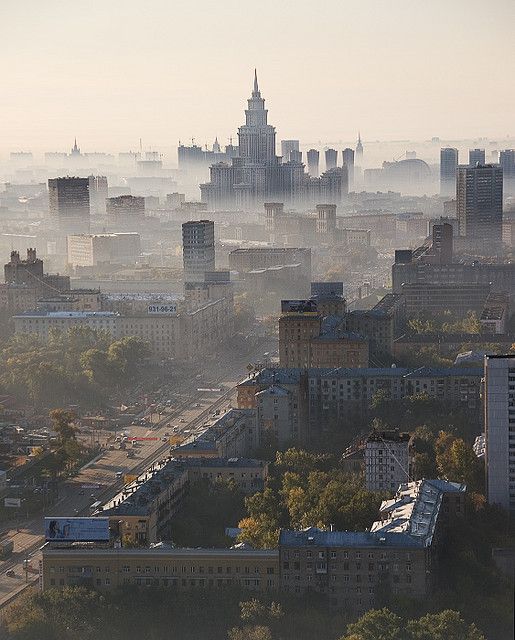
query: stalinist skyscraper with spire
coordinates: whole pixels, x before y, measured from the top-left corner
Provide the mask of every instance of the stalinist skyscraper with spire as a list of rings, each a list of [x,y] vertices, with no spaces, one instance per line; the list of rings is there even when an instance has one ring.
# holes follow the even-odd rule
[[[239,156],[232,158],[232,163],[222,162],[210,166],[210,182],[200,185],[202,200],[212,210],[228,209],[245,210],[261,206],[268,201],[277,201],[292,205],[304,204],[311,201],[337,203],[341,200],[342,194],[347,193],[346,171],[341,168],[334,169],[319,178],[311,178],[305,172],[303,163],[295,160],[285,161],[281,157],[276,155],[276,132],[274,127],[268,123],[268,111],[265,107],[265,101],[260,92],[256,71],[255,70],[253,88],[245,114],[245,124],[238,128],[239,148]]]

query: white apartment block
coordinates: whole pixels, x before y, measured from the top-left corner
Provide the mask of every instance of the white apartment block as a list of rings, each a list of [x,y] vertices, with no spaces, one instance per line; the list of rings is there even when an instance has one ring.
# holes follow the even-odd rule
[[[410,452],[410,433],[401,433],[397,430],[379,431],[374,430],[367,439],[365,447],[365,478],[366,488],[371,491],[396,491],[400,484],[409,482]]]
[[[501,356],[491,355],[485,357],[485,420],[487,493],[489,503],[497,504],[510,511],[515,513],[515,355],[507,355]]]

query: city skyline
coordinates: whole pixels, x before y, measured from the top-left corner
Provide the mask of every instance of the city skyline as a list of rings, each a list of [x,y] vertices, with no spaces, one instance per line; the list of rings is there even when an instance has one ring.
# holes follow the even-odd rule
[[[174,3],[173,12],[166,2],[154,0],[143,17],[136,2],[104,2],[102,8],[67,5],[63,15],[61,2],[48,0],[43,14],[32,1],[4,2],[0,14],[8,28],[4,45],[13,54],[6,70],[3,110],[4,136],[1,152],[29,148],[34,151],[68,148],[75,135],[86,150],[138,147],[140,137],[150,146],[173,146],[192,137],[210,143],[216,134],[222,144],[235,134],[234,123],[238,121],[243,86],[247,87],[249,74],[256,65],[281,139],[322,140],[354,140],[359,129],[365,140],[475,138],[481,136],[501,139],[513,133],[510,117],[515,91],[508,80],[515,47],[509,31],[515,12],[511,2],[498,2],[494,13],[478,2],[447,5],[398,2],[394,8],[372,1],[342,4],[328,0],[317,14],[304,2],[284,2],[279,9],[267,1],[254,11],[232,1],[223,13],[210,3],[202,2],[202,19],[183,3]],[[264,44],[267,37],[279,40],[281,54]]]

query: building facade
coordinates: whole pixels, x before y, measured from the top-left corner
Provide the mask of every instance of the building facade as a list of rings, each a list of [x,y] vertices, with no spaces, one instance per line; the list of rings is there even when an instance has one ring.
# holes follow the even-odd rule
[[[375,430],[367,437],[364,450],[365,466],[365,484],[367,489],[371,491],[395,491],[399,485],[410,481],[410,445],[411,437],[409,433],[402,433],[397,430]]]
[[[215,271],[214,222],[207,220],[185,222],[182,226],[184,281],[204,281],[204,273]]]
[[[488,501],[492,504],[497,504],[511,513],[515,513],[515,355],[495,356],[485,356],[485,409],[486,469],[487,491]]]
[[[477,251],[481,256],[499,252],[502,242],[503,192],[503,170],[499,165],[492,165],[478,164],[473,166],[459,166],[457,170],[456,199],[457,214],[459,226],[459,233],[464,239],[468,248]]]
[[[442,148],[440,151],[440,195],[444,197],[451,197],[455,195],[456,189],[456,172],[458,164],[458,150],[455,148]]]

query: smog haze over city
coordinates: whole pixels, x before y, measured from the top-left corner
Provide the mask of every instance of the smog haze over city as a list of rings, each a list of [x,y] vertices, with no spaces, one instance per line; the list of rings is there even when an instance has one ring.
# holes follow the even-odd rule
[[[515,3],[511,0],[356,1],[130,0],[3,0],[0,4],[3,48],[0,155],[0,392],[0,639],[18,640],[512,640],[514,632],[515,517]]]

